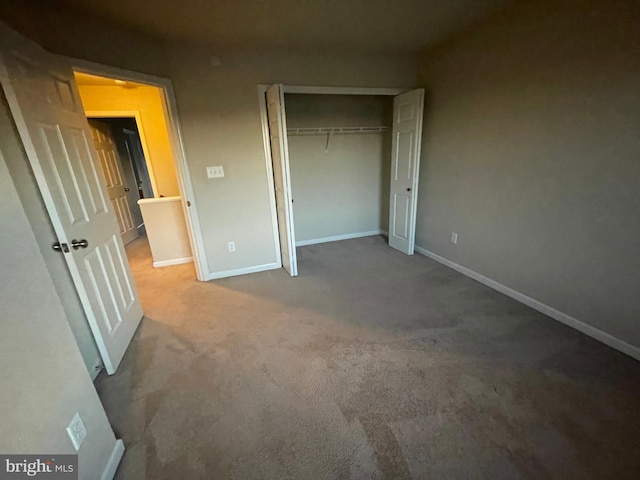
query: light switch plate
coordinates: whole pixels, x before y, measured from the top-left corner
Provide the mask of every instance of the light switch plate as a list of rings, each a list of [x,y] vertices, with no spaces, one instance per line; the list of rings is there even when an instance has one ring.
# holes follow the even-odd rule
[[[206,168],[208,179],[214,178],[220,178],[224,177],[224,171],[223,166],[210,166]]]

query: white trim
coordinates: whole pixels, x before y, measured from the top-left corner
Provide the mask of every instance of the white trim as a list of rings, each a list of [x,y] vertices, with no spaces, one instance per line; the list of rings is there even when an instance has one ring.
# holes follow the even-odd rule
[[[270,209],[271,214],[274,248],[276,263],[281,266],[282,262],[277,217],[277,211],[274,186],[272,158],[267,111],[266,92],[270,85],[264,85],[258,85],[258,92],[260,112],[265,160]]]
[[[124,454],[125,448],[123,441],[121,439],[117,439],[106,466],[105,467],[101,476],[101,480],[112,480],[116,473],[117,469]]]
[[[144,126],[140,112],[137,110],[98,110],[85,110],[85,116],[88,118],[96,117],[111,118],[134,118],[136,122],[139,136],[144,155],[148,173],[152,186],[154,196],[160,195],[157,185],[155,175],[147,142]]]
[[[170,138],[175,156],[178,178],[183,199],[182,206],[188,228],[187,230],[192,248],[197,279],[204,282],[205,272],[209,271],[207,259],[204,247],[204,242],[201,231],[198,212],[189,168],[183,143],[176,98],[171,81],[168,80],[163,92],[165,115],[169,123],[171,134]],[[188,195],[186,199],[184,194]]]
[[[196,275],[199,281],[206,281],[209,270],[195,197],[189,169],[184,148],[176,99],[171,80],[164,78],[124,69],[100,64],[70,57],[65,57],[74,70],[84,73],[117,78],[127,81],[147,84],[161,88],[163,95],[163,104],[169,129],[171,146],[174,156],[176,171],[180,188],[188,234],[195,262]]]
[[[396,96],[411,90],[412,89],[398,88],[377,88],[355,87],[340,87],[318,86],[305,86],[283,85],[283,91],[286,95],[287,93],[304,94],[321,94],[344,95],[367,95],[390,96]]]
[[[209,274],[206,281],[218,279],[254,273],[282,268],[282,264],[273,263],[268,264],[260,265],[251,267],[215,272]]]
[[[351,239],[359,238],[378,235],[386,234],[388,232],[381,230],[374,230],[372,231],[360,232],[327,237],[300,241],[296,242],[296,247],[318,244]]]
[[[272,108],[271,112],[277,114],[276,120],[280,157],[277,162],[280,167],[280,178],[278,180],[282,182],[282,197],[285,220],[287,250],[288,258],[286,262],[283,257],[283,265],[292,277],[298,276],[297,254],[295,246],[295,219],[293,207],[293,198],[289,152],[287,130],[287,122],[284,93],[282,84],[277,84],[268,88],[266,96],[267,106],[268,113],[270,105]],[[277,176],[277,170],[274,170],[274,187],[277,193],[278,186],[276,182]],[[270,127],[273,123],[273,119],[269,119]],[[274,106],[274,102],[274,96],[278,98]],[[275,202],[279,201],[276,195]],[[274,138],[272,131],[271,138]]]
[[[193,262],[193,257],[182,257],[184,258],[179,258],[175,259],[160,261],[154,261],[153,263],[153,267],[156,268],[162,267],[182,264],[189,263]]]
[[[419,190],[419,182],[421,158],[422,137],[424,113],[425,90],[421,88],[412,91],[420,91],[420,100],[419,115],[416,135],[415,160],[413,180],[412,210],[413,214],[411,219],[409,237],[409,249],[410,255],[413,255],[415,248],[415,243],[417,216],[417,206]],[[389,223],[391,222],[391,218],[389,218]]]
[[[138,205],[149,204],[163,203],[172,202],[180,202],[182,197],[178,196],[172,196],[168,197],[164,197],[144,198],[140,199],[136,202]]]
[[[465,267],[455,263],[449,260],[423,248],[415,246],[415,251],[467,276],[536,310],[605,344],[606,345],[640,361],[640,348],[632,345],[597,328],[583,322],[573,317],[515,290],[508,287]]]

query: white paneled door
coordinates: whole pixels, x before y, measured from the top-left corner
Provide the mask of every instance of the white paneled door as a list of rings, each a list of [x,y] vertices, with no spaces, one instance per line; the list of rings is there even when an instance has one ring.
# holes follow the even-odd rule
[[[70,66],[62,59],[49,53],[0,24],[0,80],[57,236],[57,242],[53,245],[65,258],[108,373],[115,372],[143,315],[141,306],[129,268],[113,208],[106,191],[104,179]]]
[[[283,266],[291,276],[297,276],[297,261],[295,243],[293,212],[293,202],[291,187],[287,137],[286,121],[284,103],[284,94],[281,85],[272,85],[267,91],[267,110],[272,157],[278,228],[280,239],[280,246]]]
[[[126,245],[138,237],[138,231],[134,222],[131,207],[129,203],[129,197],[130,187],[125,184],[125,176],[122,171],[120,159],[110,125],[96,120],[89,120],[94,145],[98,155],[100,165],[105,179],[108,196],[117,219],[123,243]]]
[[[423,111],[424,89],[418,89],[396,96],[394,100],[392,134],[392,148],[390,194],[389,233],[389,245],[393,248],[409,255],[414,254],[417,195]]]

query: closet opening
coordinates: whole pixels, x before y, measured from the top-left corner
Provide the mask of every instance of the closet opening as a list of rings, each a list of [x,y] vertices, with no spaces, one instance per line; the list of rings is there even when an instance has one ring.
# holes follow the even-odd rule
[[[389,246],[409,255],[413,254],[422,114],[424,93],[422,89],[406,92],[401,89],[372,89],[313,87],[293,87],[274,85],[260,90],[266,153],[273,177],[272,206],[274,221],[275,241],[283,267],[293,276],[298,275],[296,247],[314,244],[381,234],[387,236]]]
[[[391,138],[393,99],[385,96],[294,94],[285,94],[287,122],[287,134],[293,207],[293,225],[297,247],[307,245],[388,233]]]

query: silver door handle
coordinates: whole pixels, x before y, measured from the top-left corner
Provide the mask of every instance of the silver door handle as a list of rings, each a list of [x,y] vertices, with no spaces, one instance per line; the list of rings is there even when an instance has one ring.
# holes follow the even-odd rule
[[[74,250],[78,250],[80,248],[87,248],[89,242],[85,239],[79,240],[73,239],[71,243],[71,245]]]
[[[55,251],[68,253],[69,252],[69,248],[67,243],[65,243],[55,242],[52,246],[53,250]]]

